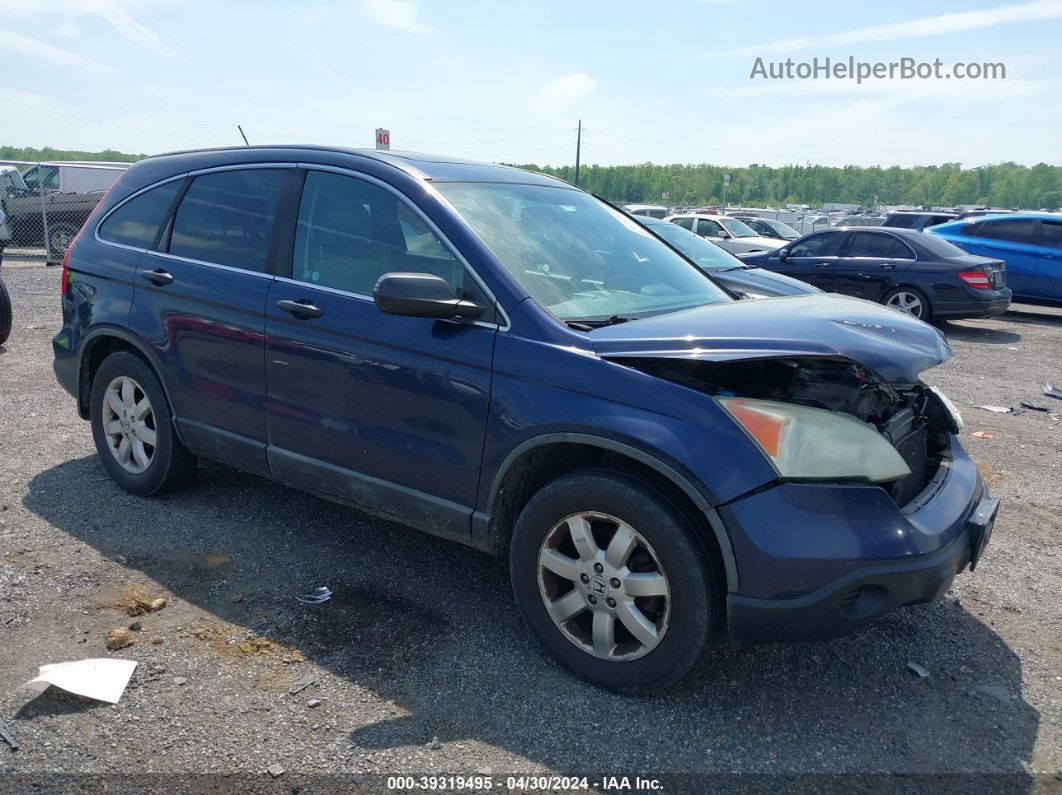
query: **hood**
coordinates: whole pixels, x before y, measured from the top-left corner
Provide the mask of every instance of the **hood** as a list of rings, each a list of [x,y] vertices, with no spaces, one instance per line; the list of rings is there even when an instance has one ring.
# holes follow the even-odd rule
[[[773,250],[781,247],[787,243],[787,241],[775,238],[757,236],[755,237],[739,237],[730,239],[735,243],[739,243],[743,245],[751,245],[769,250]]]
[[[750,292],[768,296],[787,296],[820,293],[819,289],[805,282],[758,267],[754,268],[709,272],[710,276],[726,286],[741,293]]]
[[[812,356],[839,356],[858,362],[891,383],[915,383],[920,373],[949,359],[953,352],[942,334],[929,324],[868,301],[826,293],[710,305],[599,328],[588,333],[592,346],[601,357],[641,357],[699,359],[723,362],[743,359]]]

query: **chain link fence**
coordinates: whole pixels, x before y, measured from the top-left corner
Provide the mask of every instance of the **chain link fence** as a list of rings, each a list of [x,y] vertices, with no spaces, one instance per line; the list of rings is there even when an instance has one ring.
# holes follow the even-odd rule
[[[128,165],[107,163],[0,161],[0,261],[9,264],[60,264],[67,248],[99,201]]]

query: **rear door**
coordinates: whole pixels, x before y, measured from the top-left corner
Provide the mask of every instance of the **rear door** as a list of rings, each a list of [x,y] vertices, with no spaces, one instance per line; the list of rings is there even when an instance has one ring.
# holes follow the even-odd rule
[[[264,364],[265,303],[272,277],[274,222],[292,170],[278,165],[208,171],[187,180],[170,222],[153,250],[145,252],[139,262],[136,290],[129,322],[131,329],[150,344],[159,362],[183,441],[197,453],[266,475],[265,381]]]
[[[787,253],[784,262],[779,255],[781,252],[773,254],[768,261],[768,268],[809,283],[827,292],[835,292],[836,286],[834,268],[848,236],[848,232],[834,231],[825,231],[810,235],[795,242],[784,249]]]
[[[1041,225],[1042,255],[1036,266],[1036,274],[1033,291],[1034,296],[1058,300],[1062,300],[1062,221],[1056,221],[1043,219]]]
[[[888,232],[863,230],[851,232],[844,250],[833,265],[834,288],[837,292],[869,300],[877,300],[898,274],[907,271],[914,262],[915,255],[907,244]]]
[[[1014,293],[1034,295],[1038,262],[1040,258],[1039,239],[1039,223],[1036,219],[1004,218],[976,222],[966,234],[973,234],[963,246],[972,253],[1004,260],[1006,269],[1006,283]]]
[[[476,495],[488,408],[494,340],[497,329],[491,311],[482,322],[464,323],[383,314],[370,298],[377,279],[387,272],[435,273],[447,281],[456,294],[492,307],[494,303],[471,271],[418,210],[386,185],[367,176],[320,170],[307,171],[291,246],[290,270],[273,285],[266,308],[269,458],[274,475],[286,482],[366,507],[426,530],[453,537],[467,538]]]

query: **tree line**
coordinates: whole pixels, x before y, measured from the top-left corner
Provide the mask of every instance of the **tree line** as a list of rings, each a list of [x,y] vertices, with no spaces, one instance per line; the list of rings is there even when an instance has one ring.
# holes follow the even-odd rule
[[[960,163],[948,163],[938,166],[905,167],[793,165],[774,167],[756,164],[738,168],[706,164],[636,165],[612,166],[588,165],[580,169],[580,185],[606,199],[620,203],[663,203],[671,205],[716,205],[724,202],[746,206],[783,205],[789,203],[819,206],[828,202],[853,203],[869,209],[877,205],[953,206],[974,205],[1019,209],[1062,208],[1062,167],[1040,163],[1030,167],[1008,162],[963,170]],[[43,148],[0,146],[0,160],[72,160],[134,162],[147,155],[107,150],[96,152]],[[525,164],[518,167],[553,175],[574,183],[574,167]],[[723,184],[726,174],[732,178],[726,189]]]
[[[946,163],[940,166],[890,167],[795,165],[776,167],[754,164],[739,168],[702,164],[603,166],[593,165],[581,167],[579,185],[604,198],[619,203],[662,203],[672,205],[716,205],[724,202],[749,206],[777,206],[789,203],[819,206],[828,202],[851,203],[868,209],[880,205],[942,206],[975,205],[1019,209],[1058,209],[1062,204],[1062,168],[1042,163],[1029,167],[1010,162],[965,169],[958,163]],[[527,164],[518,167],[550,174],[570,182],[576,181],[573,166],[550,167]],[[724,176],[731,176],[729,187],[723,188]]]

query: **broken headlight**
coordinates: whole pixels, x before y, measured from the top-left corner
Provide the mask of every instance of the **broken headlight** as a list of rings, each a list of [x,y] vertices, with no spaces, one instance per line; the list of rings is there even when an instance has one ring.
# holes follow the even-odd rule
[[[720,397],[715,400],[756,443],[768,458],[781,477],[793,479],[863,479],[875,482],[891,481],[910,475],[910,469],[896,449],[874,428],[848,415],[794,404],[738,397]]]

